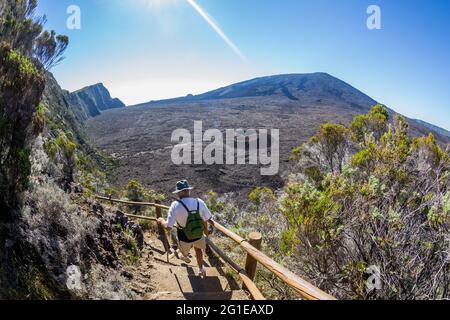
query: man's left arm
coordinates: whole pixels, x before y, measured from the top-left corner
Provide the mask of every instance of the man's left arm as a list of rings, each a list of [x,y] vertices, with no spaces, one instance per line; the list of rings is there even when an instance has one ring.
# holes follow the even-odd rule
[[[162,226],[164,228],[169,230],[169,231],[173,228],[169,228],[167,223],[165,219],[161,217],[162,218],[158,218],[157,223],[158,221],[158,224]]]
[[[172,204],[171,208],[169,210],[167,221],[163,218],[162,217],[157,219],[157,223],[163,227],[164,228],[170,231],[173,227],[175,223],[176,219],[175,210],[175,204]]]

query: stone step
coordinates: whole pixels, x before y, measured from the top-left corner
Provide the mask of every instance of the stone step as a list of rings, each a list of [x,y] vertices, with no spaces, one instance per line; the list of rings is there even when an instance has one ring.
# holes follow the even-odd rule
[[[181,300],[196,300],[203,301],[207,300],[220,301],[225,301],[229,300],[233,301],[244,300],[249,300],[249,298],[243,290],[233,290],[235,291],[215,292],[159,292],[154,294],[150,294],[146,296],[146,300],[158,300],[162,301]]]
[[[239,289],[239,286],[223,275],[215,268],[205,268],[206,272],[206,277],[204,278],[198,276],[198,268],[187,267],[169,266],[162,265],[157,268],[162,272],[155,273],[151,281],[157,285],[159,291],[166,292],[177,292],[175,291],[191,293],[229,291]]]
[[[189,257],[191,261],[188,263],[178,258],[181,257],[181,252],[174,254],[173,248],[169,257],[169,261],[167,261],[168,255],[164,253],[164,249],[162,243],[158,240],[150,243],[149,245],[154,249],[152,252],[153,258],[156,262],[166,264],[177,266],[192,267],[196,267],[197,265],[196,259],[195,255],[194,250],[191,250]],[[213,265],[209,260],[209,256],[205,253],[204,257],[205,265],[208,267]]]
[[[167,255],[165,254],[161,254],[157,252],[154,252],[153,257],[153,258],[157,263],[167,265],[186,267],[190,267],[193,268],[197,267],[197,263],[196,260],[195,255],[191,254],[189,258],[192,260],[188,263],[182,260],[177,258],[177,256],[171,255],[169,255],[169,260],[167,263]],[[204,255],[204,262],[206,267],[208,267],[212,266],[212,263],[211,263],[206,255]]]
[[[168,263],[161,239],[155,237],[146,242],[147,249],[151,251],[148,261],[154,269],[150,280],[152,287],[158,290],[158,292],[148,293],[144,295],[144,299],[149,300],[250,300],[245,292],[241,290],[240,286],[231,276],[227,276],[221,267],[212,267],[216,264],[205,254],[206,278],[198,276],[198,268],[193,250],[191,253],[191,263],[186,263],[176,257],[178,256],[172,254]]]

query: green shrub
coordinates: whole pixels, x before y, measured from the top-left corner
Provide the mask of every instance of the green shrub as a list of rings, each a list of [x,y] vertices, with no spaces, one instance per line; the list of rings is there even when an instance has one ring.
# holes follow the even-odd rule
[[[300,272],[313,281],[317,281],[325,291],[334,294],[339,298],[374,299],[445,299],[449,297],[447,289],[450,283],[443,273],[445,253],[448,247],[448,231],[450,227],[449,211],[450,163],[448,149],[444,152],[432,135],[411,140],[408,133],[409,125],[403,117],[395,116],[393,124],[389,126],[389,113],[383,105],[376,105],[368,114],[355,117],[349,128],[351,135],[344,137],[348,146],[341,171],[330,164],[326,166],[320,165],[328,160],[336,161],[337,157],[330,157],[334,152],[332,148],[324,148],[328,137],[336,136],[328,124],[304,146],[295,161],[304,166],[294,168],[305,174],[312,165],[319,164],[324,179],[314,179],[315,174],[306,174],[299,179],[291,181],[286,185],[281,203],[281,211],[288,224],[281,234],[281,250],[292,257]],[[383,270],[383,288],[374,292],[367,292],[365,284],[365,273],[368,266],[376,266]]]
[[[46,153],[50,159],[54,159],[58,151],[58,147],[56,143],[52,140],[47,140],[44,144],[44,149]]]
[[[140,255],[140,251],[137,244],[136,240],[133,235],[128,231],[127,230],[123,232],[126,241],[125,248],[125,252],[124,259],[125,263],[129,265],[133,265],[137,263],[139,261]]]
[[[249,200],[253,202],[253,204],[257,206],[261,205],[262,201],[275,201],[276,199],[274,192],[269,188],[267,187],[264,188],[258,187],[251,192],[250,192],[249,196]]]
[[[22,81],[26,81],[27,79],[31,79],[37,76],[38,75],[38,71],[34,64],[33,64],[29,58],[23,55],[17,50],[13,49],[9,53],[7,57],[7,62],[11,64],[14,64],[18,66],[20,80]]]

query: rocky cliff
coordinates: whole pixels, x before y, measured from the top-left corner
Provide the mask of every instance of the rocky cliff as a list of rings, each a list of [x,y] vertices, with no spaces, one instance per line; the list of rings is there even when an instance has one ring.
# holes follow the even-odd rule
[[[89,86],[69,94],[70,101],[73,106],[78,114],[85,120],[89,118],[97,116],[101,114],[101,112],[109,109],[113,109],[122,108],[126,105],[120,100],[116,98],[112,98],[107,88],[101,83],[91,86]]]

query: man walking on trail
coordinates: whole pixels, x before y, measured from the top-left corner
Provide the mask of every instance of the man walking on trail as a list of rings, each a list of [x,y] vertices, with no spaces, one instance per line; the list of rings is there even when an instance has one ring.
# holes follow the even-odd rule
[[[194,247],[199,268],[199,275],[206,278],[206,272],[204,266],[203,251],[206,251],[206,239],[205,234],[207,234],[208,221],[212,219],[212,215],[210,211],[202,200],[191,197],[190,192],[193,189],[186,180],[178,182],[174,193],[179,197],[177,201],[173,202],[169,210],[167,221],[162,218],[158,218],[158,223],[166,229],[171,230],[176,226],[179,245],[179,248],[183,256],[181,259],[188,263],[190,262],[189,255],[190,250]]]

